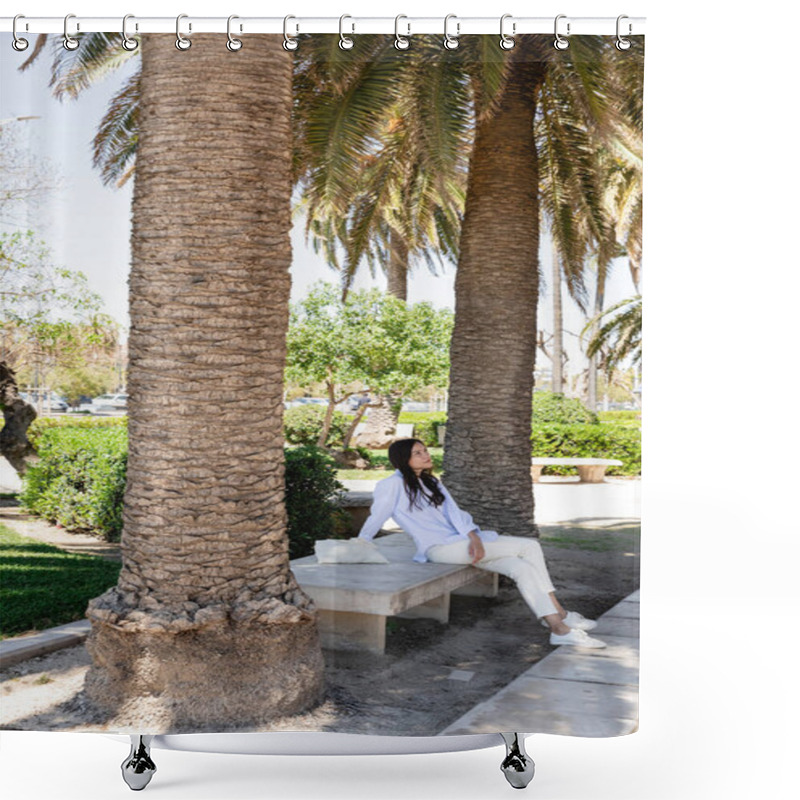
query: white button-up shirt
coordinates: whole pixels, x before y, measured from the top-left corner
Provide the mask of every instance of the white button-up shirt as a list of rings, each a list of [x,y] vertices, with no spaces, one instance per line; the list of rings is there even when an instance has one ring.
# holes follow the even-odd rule
[[[435,545],[446,544],[465,539],[472,530],[484,541],[494,541],[499,537],[496,531],[481,531],[468,513],[460,509],[443,484],[439,481],[439,487],[445,498],[444,503],[437,507],[427,501],[427,494],[417,495],[417,505],[411,506],[404,484],[402,473],[398,470],[390,477],[379,481],[376,485],[370,515],[359,532],[359,537],[371,541],[390,517],[413,538],[418,548],[413,561],[426,562],[428,549]]]

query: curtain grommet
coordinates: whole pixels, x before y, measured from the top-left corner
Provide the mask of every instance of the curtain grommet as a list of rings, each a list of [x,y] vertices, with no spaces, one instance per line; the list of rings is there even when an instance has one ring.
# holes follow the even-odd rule
[[[181,19],[189,18],[187,14],[179,14],[176,20],[176,40],[175,45],[178,50],[185,51],[191,47],[191,40],[182,35],[180,28]],[[189,25],[189,30],[191,33],[191,22]]]
[[[621,29],[621,20],[630,18],[626,15],[621,15],[617,18],[616,29],[616,38],[615,47],[620,51],[627,51],[632,45],[630,39],[622,36],[620,31]],[[628,33],[630,36],[631,26],[629,22],[628,27]]]
[[[76,14],[67,14],[64,19],[64,28],[63,47],[69,51],[75,51],[79,46],[80,42],[69,34],[68,28],[69,20],[76,18]]]
[[[14,16],[12,26],[12,33],[13,37],[12,46],[16,51],[21,52],[26,50],[29,45],[29,41],[23,37],[18,36],[17,29],[17,23],[19,19],[25,19],[24,15],[19,14]]]
[[[460,23],[458,22],[456,14],[449,14],[445,17],[444,24],[444,31],[443,46],[448,50],[454,50],[458,48],[459,44],[458,36],[460,29]],[[449,33],[448,27],[450,19],[456,19],[456,34],[454,35]]]
[[[500,40],[499,44],[500,48],[507,51],[513,49],[516,43],[514,38],[516,25],[512,21],[512,33],[510,36],[505,33],[504,28],[505,20],[513,18],[511,14],[505,14],[501,16],[500,23]]]
[[[562,51],[568,49],[569,45],[568,39],[561,35],[559,31],[559,20],[568,18],[565,14],[560,14],[555,17],[554,28],[554,33],[555,37],[553,45],[556,50]],[[568,21],[566,31],[568,37],[570,33],[570,24]]]

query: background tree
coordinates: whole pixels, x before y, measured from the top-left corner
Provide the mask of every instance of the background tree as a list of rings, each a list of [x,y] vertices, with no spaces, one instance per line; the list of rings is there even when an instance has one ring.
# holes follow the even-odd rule
[[[435,309],[430,303],[409,304],[376,290],[350,292],[344,301],[334,284],[322,284],[315,287],[306,298],[293,306],[287,340],[287,380],[303,385],[318,382],[324,384],[328,400],[327,412],[318,444],[323,447],[327,440],[335,406],[353,396],[365,392],[402,396],[428,386],[446,386],[448,366],[447,352],[452,326],[452,311]],[[361,405],[351,428],[352,433],[367,406]],[[345,449],[351,434],[345,436]]]

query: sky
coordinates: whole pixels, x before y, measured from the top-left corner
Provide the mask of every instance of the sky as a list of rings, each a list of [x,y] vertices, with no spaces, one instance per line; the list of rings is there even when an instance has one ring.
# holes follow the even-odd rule
[[[128,325],[127,277],[129,269],[132,180],[121,188],[103,186],[99,171],[91,165],[92,139],[111,97],[138,65],[137,57],[94,87],[83,91],[77,100],[56,101],[48,88],[50,53],[44,52],[33,66],[21,74],[17,68],[27,55],[13,51],[10,34],[1,34],[0,45],[0,120],[33,115],[36,119],[4,123],[25,139],[28,150],[44,161],[60,185],[26,222],[50,245],[56,264],[86,273],[93,289],[102,296],[106,312],[124,325]],[[317,280],[336,281],[337,276],[304,240],[304,218],[297,217],[292,232],[292,300],[298,300]],[[409,286],[409,301],[427,300],[439,307],[453,307],[455,266],[449,262],[434,276],[423,263],[413,270]],[[564,345],[570,359],[566,368],[569,374],[583,370],[585,363],[578,337],[586,319],[567,294],[564,286]],[[552,256],[549,239],[543,229],[539,258],[545,283],[539,305],[538,329],[553,333],[552,296],[550,290]],[[606,307],[635,293],[625,258],[616,260],[607,285]],[[379,270],[374,279],[363,264],[355,282],[356,289],[374,285],[385,289],[385,278]],[[540,353],[538,367],[549,367],[549,361]]]

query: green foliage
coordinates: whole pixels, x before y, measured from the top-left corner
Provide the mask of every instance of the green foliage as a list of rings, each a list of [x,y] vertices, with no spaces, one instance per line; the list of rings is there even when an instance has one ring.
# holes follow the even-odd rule
[[[50,521],[59,523],[69,529],[86,531],[100,535],[111,541],[118,541],[122,530],[122,507],[127,465],[127,429],[121,425],[108,429],[52,428],[41,433],[38,440],[39,461],[26,472],[20,500],[24,507]]]
[[[54,546],[21,536],[0,525],[0,558],[3,578],[0,584],[0,638],[68,623],[83,618],[89,600],[116,584],[121,564],[100,557],[67,553]]]
[[[533,411],[533,425],[556,424],[560,425],[579,424],[598,424],[598,418],[596,414],[585,407],[581,401],[575,398],[568,398],[559,393],[536,391],[533,395],[532,407]]]
[[[289,558],[297,558],[312,554],[314,550],[314,542],[319,539],[336,538],[344,526],[343,513],[340,503],[343,488],[336,478],[336,465],[333,459],[323,450],[312,445],[306,445],[285,450],[286,507],[288,518]]]
[[[336,402],[340,401],[343,386],[359,382],[374,394],[405,395],[430,385],[446,386],[449,365],[448,350],[453,318],[450,310],[437,310],[429,303],[407,304],[377,290],[351,292],[343,303],[340,290],[332,284],[317,284],[306,298],[292,307],[287,343],[287,380],[300,386],[322,381],[336,396]]]
[[[447,412],[402,412],[399,417],[398,423],[410,423],[414,425],[414,437],[421,440],[428,447],[439,447],[438,429],[440,425],[446,424],[447,418]]]
[[[95,397],[111,391],[118,383],[116,371],[110,366],[103,368],[94,368],[82,366],[58,369],[51,383],[55,391],[62,396],[73,408],[79,405],[81,396]]]
[[[629,410],[619,409],[621,410],[602,411],[598,412],[599,420],[603,423],[631,425],[638,426],[641,422],[641,411],[633,409]]]
[[[608,467],[607,475],[641,475],[641,435],[638,429],[625,426],[582,424],[571,425],[535,425],[532,432],[532,455],[538,457],[587,457],[617,459],[623,461],[622,467]],[[545,467],[543,474],[566,474],[574,472],[574,468],[562,467]]]
[[[118,540],[122,529],[122,513],[127,461],[127,429],[115,420],[115,424],[91,429],[53,425],[38,434],[40,461],[27,471],[20,500],[24,507],[50,521],[59,523],[68,529],[90,531],[112,541]],[[286,502],[291,557],[309,554],[316,539],[333,537],[339,528],[339,494],[343,489],[336,479],[336,464],[323,450],[309,445],[286,450]]]
[[[284,411],[284,434],[288,443],[313,445],[317,443],[323,427],[326,408],[320,405],[304,405],[290,408]],[[326,442],[328,447],[341,445],[344,437],[353,419],[338,411],[334,411],[333,418]]]
[[[42,417],[35,419],[28,429],[27,436],[33,447],[37,450],[42,436],[46,431],[54,429],[78,429],[82,430],[104,428],[127,428],[127,416],[113,417],[82,417],[60,416],[58,417]]]

